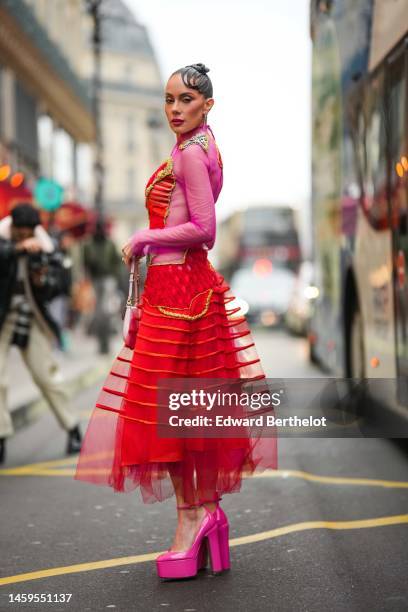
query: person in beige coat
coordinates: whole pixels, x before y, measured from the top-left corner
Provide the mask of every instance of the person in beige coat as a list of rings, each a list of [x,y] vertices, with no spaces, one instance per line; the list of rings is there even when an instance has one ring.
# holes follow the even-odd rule
[[[21,204],[12,209],[11,214],[0,222],[0,463],[5,461],[6,439],[14,434],[13,424],[7,405],[7,393],[6,368],[11,345],[17,346],[35,382],[48,402],[62,428],[69,432],[66,450],[68,454],[78,452],[81,446],[81,434],[79,426],[79,415],[71,407],[67,389],[53,353],[53,344],[57,343],[61,346],[61,333],[58,325],[51,315],[47,306],[49,301],[59,295],[63,280],[62,255],[56,247],[48,234],[41,225],[38,210],[29,204]]]

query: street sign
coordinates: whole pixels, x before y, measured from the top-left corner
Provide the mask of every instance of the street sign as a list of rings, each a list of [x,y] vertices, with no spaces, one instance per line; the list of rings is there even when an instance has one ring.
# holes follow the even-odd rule
[[[63,200],[64,190],[60,184],[54,181],[44,178],[40,178],[36,183],[34,190],[34,195],[40,207],[48,211],[52,211],[58,209]]]

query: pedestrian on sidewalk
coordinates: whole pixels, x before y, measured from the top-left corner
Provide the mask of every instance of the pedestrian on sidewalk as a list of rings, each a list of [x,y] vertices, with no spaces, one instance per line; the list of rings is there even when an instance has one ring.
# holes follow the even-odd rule
[[[81,446],[80,418],[70,405],[69,396],[57,362],[53,354],[53,343],[57,342],[61,348],[61,330],[49,311],[47,304],[63,290],[64,282],[63,257],[41,224],[38,210],[26,203],[15,205],[10,215],[0,222],[0,463],[4,462],[5,456],[6,439],[14,434],[12,421],[7,405],[7,395],[6,366],[11,345],[15,345],[20,349],[22,357],[34,380],[51,407],[59,423],[68,433],[66,450],[67,454],[78,452]]]
[[[145,504],[160,501],[175,495],[179,519],[172,547],[156,559],[157,573],[162,578],[180,578],[193,576],[206,565],[206,551],[210,550],[213,572],[229,569],[228,520],[218,503],[222,494],[239,492],[243,474],[277,466],[276,438],[269,439],[242,434],[237,438],[222,436],[212,437],[200,432],[199,436],[160,436],[157,427],[162,413],[158,408],[159,379],[185,379],[187,391],[190,382],[201,390],[215,377],[221,386],[237,380],[242,384],[258,381],[265,386],[265,376],[245,317],[239,309],[226,306],[234,299],[224,278],[213,267],[208,259],[208,251],[214,246],[216,225],[215,206],[223,184],[223,163],[214,135],[206,119],[214,103],[208,69],[202,64],[193,64],[175,71],[168,80],[165,93],[165,113],[176,140],[169,157],[148,180],[145,192],[150,227],[135,233],[122,248],[124,263],[129,265],[132,259],[148,255],[147,274],[140,306],[141,314],[135,347],[123,346],[103,385],[88,425],[77,466],[76,479],[109,486],[118,492],[127,492],[139,487]]]
[[[107,233],[103,219],[99,218],[96,223],[95,230],[92,236],[84,243],[83,252],[84,267],[92,282],[95,291],[96,301],[95,310],[90,325],[90,331],[98,338],[99,352],[103,354],[109,354],[109,340],[111,335],[116,332],[115,319],[119,319],[120,303],[118,281],[120,276],[121,258],[113,241]]]

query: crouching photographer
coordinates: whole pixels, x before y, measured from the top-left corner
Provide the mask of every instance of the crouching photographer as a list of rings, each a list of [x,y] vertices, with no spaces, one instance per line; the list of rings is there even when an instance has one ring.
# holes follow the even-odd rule
[[[41,225],[39,212],[29,204],[19,204],[12,210],[11,215],[0,221],[0,463],[4,462],[6,439],[14,433],[12,420],[7,407],[7,393],[6,368],[10,346],[15,345],[20,349],[22,357],[34,380],[51,407],[59,423],[68,433],[67,454],[78,452],[81,445],[81,434],[79,426],[79,415],[71,408],[68,393],[53,353],[53,344],[57,343],[61,346],[61,330],[47,308],[47,303],[64,290],[65,274],[63,263],[63,255],[55,246],[49,235]]]

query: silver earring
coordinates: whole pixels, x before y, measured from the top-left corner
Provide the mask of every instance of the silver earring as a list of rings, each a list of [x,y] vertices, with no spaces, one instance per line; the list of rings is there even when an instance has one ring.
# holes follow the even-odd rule
[[[208,114],[204,113],[203,118],[204,118],[203,121],[203,125],[206,125],[207,123],[207,115]]]

